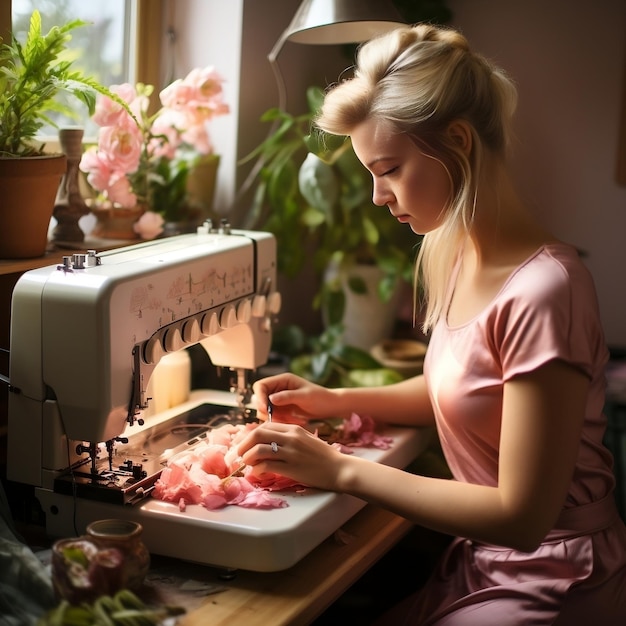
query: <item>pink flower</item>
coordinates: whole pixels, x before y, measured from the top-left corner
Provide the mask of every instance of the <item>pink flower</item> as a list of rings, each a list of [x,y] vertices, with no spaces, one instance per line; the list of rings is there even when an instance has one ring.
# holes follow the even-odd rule
[[[122,174],[116,173],[111,176],[108,187],[103,190],[110,201],[124,208],[131,208],[137,205],[137,197],[133,191],[130,182],[126,176]]]
[[[213,66],[208,66],[204,68],[198,68],[192,69],[186,77],[184,82],[195,87],[199,93],[199,97],[203,99],[212,99],[221,96],[223,79]]]
[[[189,102],[193,96],[195,91],[192,86],[184,83],[181,79],[177,79],[161,91],[159,96],[162,104],[165,108],[175,109],[184,107]]]
[[[205,120],[215,116],[229,113],[230,109],[223,99],[223,79],[213,66],[202,68],[195,68],[183,79],[178,79],[160,92],[160,99],[164,107],[180,110],[184,110],[196,120],[200,119]]]
[[[175,157],[176,151],[181,144],[182,140],[179,128],[184,127],[186,119],[184,113],[170,109],[164,109],[162,113],[154,121],[151,128],[151,133],[153,137],[150,144],[150,150],[155,157],[165,157],[171,159]]]
[[[135,232],[143,239],[154,239],[163,232],[164,219],[161,215],[152,211],[146,211],[135,223],[133,227]]]
[[[206,128],[204,124],[196,124],[196,125],[189,127],[181,136],[184,143],[189,145],[199,153],[203,155],[207,155],[213,153],[213,146]]]
[[[125,173],[131,173],[137,170],[141,156],[142,146],[142,136],[138,131],[121,126],[107,126],[100,129],[98,148],[99,152],[113,170]]]
[[[87,181],[90,185],[96,189],[101,190],[106,189],[109,185],[111,174],[111,169],[106,161],[101,158],[101,155],[94,146],[83,153],[79,166],[82,171],[88,174]]]
[[[168,220],[183,219],[187,208],[186,177],[199,156],[213,153],[214,149],[207,122],[216,116],[227,114],[230,110],[223,97],[223,79],[212,66],[192,69],[185,78],[177,80],[160,92],[162,107],[155,115],[148,112],[153,86],[127,83],[112,86],[111,90],[120,100],[99,96],[93,120],[100,126],[97,146],[86,151],[81,160],[80,169],[87,174],[87,181],[102,199],[119,206],[128,207],[139,201],[157,207]]]

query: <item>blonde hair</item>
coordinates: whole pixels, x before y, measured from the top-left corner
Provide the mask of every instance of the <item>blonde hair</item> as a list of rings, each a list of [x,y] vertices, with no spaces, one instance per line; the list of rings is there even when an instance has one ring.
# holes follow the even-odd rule
[[[423,24],[399,28],[366,43],[359,50],[353,77],[343,80],[329,90],[316,120],[317,128],[334,135],[349,135],[352,130],[367,119],[376,118],[390,122],[395,131],[406,134],[412,138],[424,153],[442,163],[449,175],[453,190],[440,227],[424,236],[416,262],[415,276],[425,302],[424,331],[428,332],[442,315],[448,281],[462,241],[470,229],[474,216],[477,191],[486,151],[505,157],[511,141],[512,116],[517,102],[516,88],[504,72],[470,49],[466,38],[455,30]],[[445,131],[454,120],[465,120],[472,132],[472,148],[469,158]]]

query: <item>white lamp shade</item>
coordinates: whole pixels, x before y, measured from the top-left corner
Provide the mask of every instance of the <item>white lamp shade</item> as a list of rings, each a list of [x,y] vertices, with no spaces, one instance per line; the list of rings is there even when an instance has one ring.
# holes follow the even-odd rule
[[[361,42],[405,24],[391,0],[304,0],[283,36],[289,41],[304,44],[337,44]]]

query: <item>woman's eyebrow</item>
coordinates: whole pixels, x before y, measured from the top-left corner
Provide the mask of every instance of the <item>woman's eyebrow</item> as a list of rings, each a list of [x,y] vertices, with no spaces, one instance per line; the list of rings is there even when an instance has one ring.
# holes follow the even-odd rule
[[[366,167],[370,168],[377,164],[381,162],[392,161],[394,157],[388,156],[381,156],[373,159],[367,163],[366,162]]]

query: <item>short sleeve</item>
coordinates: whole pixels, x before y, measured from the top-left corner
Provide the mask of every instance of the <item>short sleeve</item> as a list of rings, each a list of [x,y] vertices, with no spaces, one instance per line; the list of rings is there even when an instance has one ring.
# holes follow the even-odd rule
[[[556,258],[551,254],[544,254],[534,262],[519,268],[500,295],[501,304],[494,309],[493,332],[493,346],[501,362],[503,381],[516,375],[532,371],[554,359],[562,360],[578,368],[591,378],[598,351],[603,349],[604,344],[599,317],[595,288],[587,269],[577,257]]]

